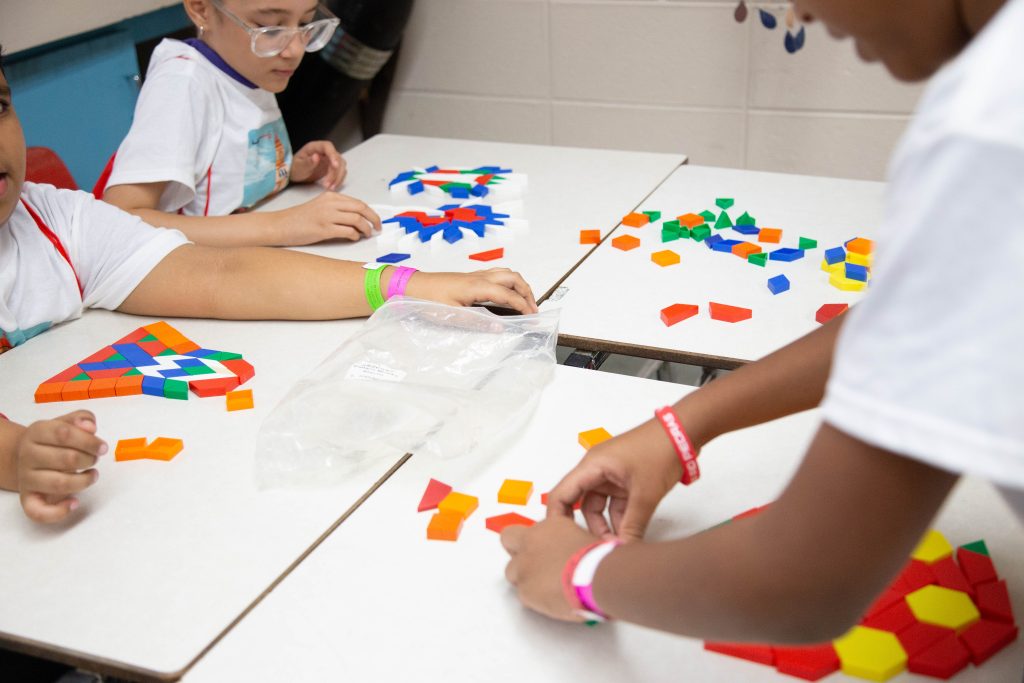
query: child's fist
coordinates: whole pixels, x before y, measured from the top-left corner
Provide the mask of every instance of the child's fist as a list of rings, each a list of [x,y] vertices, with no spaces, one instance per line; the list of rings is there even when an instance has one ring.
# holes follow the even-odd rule
[[[78,506],[79,502],[75,495],[95,483],[99,473],[93,468],[99,457],[107,452],[108,445],[95,435],[97,429],[94,414],[84,410],[74,412],[56,419],[39,421],[30,425],[18,441],[16,453],[18,485],[22,507],[29,518],[40,523],[54,523],[63,519]]]

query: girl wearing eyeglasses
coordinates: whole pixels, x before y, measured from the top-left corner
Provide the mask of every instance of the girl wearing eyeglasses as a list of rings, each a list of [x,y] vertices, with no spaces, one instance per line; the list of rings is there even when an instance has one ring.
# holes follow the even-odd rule
[[[346,175],[346,163],[330,141],[312,141],[294,153],[274,94],[283,91],[305,54],[324,48],[340,21],[314,0],[184,0],[184,7],[197,28],[198,37],[187,41],[165,40],[155,49],[129,132],[97,185],[96,195],[156,226],[177,228],[195,243],[216,246],[285,246],[309,244],[335,238],[357,240],[380,228],[380,218],[362,201],[335,192]],[[254,205],[292,183],[319,182],[328,191],[301,205],[277,212],[246,213]]]

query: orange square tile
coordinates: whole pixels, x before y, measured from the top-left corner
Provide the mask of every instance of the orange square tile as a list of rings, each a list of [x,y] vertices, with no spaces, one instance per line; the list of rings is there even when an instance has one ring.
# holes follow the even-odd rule
[[[866,256],[872,254],[874,250],[874,243],[872,240],[864,238],[856,238],[846,243],[846,247],[847,251]]]
[[[761,228],[759,232],[758,239],[759,242],[768,243],[780,243],[782,236],[782,230],[775,228]]]
[[[662,267],[673,265],[680,263],[680,258],[678,254],[671,250],[664,250],[662,251],[651,253],[651,261]]]
[[[690,213],[678,216],[677,219],[680,225],[690,228],[696,227],[704,224],[705,222],[704,218],[698,214]]]
[[[478,498],[453,491],[446,496],[438,505],[439,512],[446,512],[458,514],[464,519],[469,517],[478,507]]]
[[[506,479],[503,483],[498,493],[498,502],[502,503],[518,505],[526,505],[533,491],[533,483],[528,481]]]
[[[108,378],[93,379],[89,388],[89,397],[93,399],[112,397],[116,396],[116,385],[118,380],[117,376]]]
[[[62,391],[64,382],[46,383],[40,385],[35,392],[35,402],[39,403],[58,402],[62,400]]]
[[[251,389],[233,391],[226,393],[226,406],[228,411],[246,410],[254,408],[253,394]]]
[[[92,382],[91,380],[78,380],[80,381],[67,382],[64,384],[61,393],[61,401],[84,400],[89,399],[89,388]]]
[[[601,240],[601,235],[600,230],[581,230],[580,233],[579,244],[599,244]]]
[[[117,378],[117,382],[115,386],[115,391],[117,396],[139,395],[142,394],[142,387],[143,375],[132,375],[130,376],[124,376]]]
[[[630,235],[622,235],[612,239],[612,246],[623,251],[628,251],[636,248],[640,246],[640,241],[637,237]]]
[[[441,511],[433,515],[427,529],[427,538],[430,540],[439,540],[456,541],[460,534],[465,519],[458,513]]]
[[[642,227],[646,225],[650,222],[650,218],[646,214],[638,213],[631,213],[622,218],[622,224],[631,227]]]
[[[760,246],[747,242],[742,242],[733,246],[732,251],[733,254],[745,259],[752,254],[763,252]]]

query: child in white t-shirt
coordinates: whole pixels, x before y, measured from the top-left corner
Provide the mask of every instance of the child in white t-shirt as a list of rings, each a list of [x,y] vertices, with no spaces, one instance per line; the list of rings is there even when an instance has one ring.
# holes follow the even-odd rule
[[[646,424],[595,447],[549,494],[548,519],[534,527],[509,527],[501,538],[511,557],[506,573],[525,605],[558,619],[578,619],[585,609],[692,637],[761,643],[818,642],[843,634],[901,569],[961,474],[988,478],[1024,520],[1024,365],[1016,356],[1024,347],[1024,319],[1016,302],[1024,288],[1024,82],[1020,45],[1024,30],[1024,0],[796,0],[797,14],[824,22],[832,34],[853,36],[861,56],[882,61],[897,78],[914,81],[937,73],[891,163],[889,187],[870,293],[853,311],[775,353],[696,390]],[[661,543],[640,542],[658,502],[682,479],[692,480],[699,448],[721,434],[820,405],[824,421],[795,476],[777,501],[760,514],[684,539]],[[572,522],[572,506],[580,497],[589,532]]]
[[[197,244],[220,246],[274,246],[303,245],[336,238],[356,240],[380,229],[380,218],[364,202],[334,192],[347,173],[344,160],[330,141],[312,141],[294,154],[274,93],[282,92],[306,52],[323,48],[339,21],[313,0],[280,0],[270,5],[252,0],[185,0],[184,5],[201,37],[187,41],[165,40],[154,50],[131,129],[95,188],[95,195],[156,225],[177,228]],[[245,213],[253,206],[290,183],[318,182],[328,191],[303,204],[276,212]]]
[[[360,264],[286,250],[262,248],[218,248],[192,245],[179,231],[151,227],[138,218],[83,193],[24,182],[26,160],[24,139],[0,60],[0,354],[57,324],[79,317],[85,308],[101,308],[148,316],[201,317],[229,319],[333,319],[369,315],[371,307],[364,292],[365,272]],[[26,428],[0,417],[0,488],[19,491],[26,515],[40,522],[61,520],[78,505],[74,494],[96,482],[95,459],[108,448],[96,435],[96,420],[89,411],[76,411],[58,419],[37,422]],[[505,268],[466,274],[404,272],[406,295],[457,305],[489,300],[525,313],[537,311],[533,295],[521,276]],[[381,289],[391,291],[393,267],[380,272]]]

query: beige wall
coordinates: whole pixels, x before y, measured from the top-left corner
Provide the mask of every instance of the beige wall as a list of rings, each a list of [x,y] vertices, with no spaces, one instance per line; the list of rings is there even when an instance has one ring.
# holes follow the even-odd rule
[[[744,25],[733,21],[734,0],[418,0],[403,48],[392,104],[385,125],[386,132],[640,150],[689,153],[692,163],[881,180],[887,158],[921,92],[919,87],[895,84],[880,66],[860,64],[849,43],[834,43],[819,26],[808,27],[807,47],[795,56],[784,51],[782,27],[768,32],[751,16]]]
[[[0,0],[0,38],[6,53],[12,53],[92,30],[158,9],[178,4],[180,0]]]

